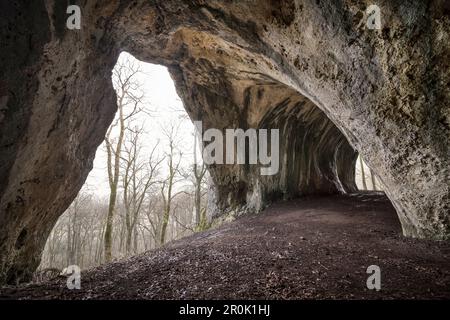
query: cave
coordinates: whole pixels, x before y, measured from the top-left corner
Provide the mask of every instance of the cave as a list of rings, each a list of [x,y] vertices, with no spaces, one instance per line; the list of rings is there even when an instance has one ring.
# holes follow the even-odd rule
[[[101,143],[117,109],[115,93],[111,83],[111,72],[121,52],[127,51],[142,61],[164,65],[168,68],[190,119],[202,121],[205,128],[280,128],[280,171],[278,175],[261,177],[253,167],[229,165],[209,167],[214,183],[208,210],[214,218],[229,213],[238,215],[260,210],[274,200],[313,194],[350,193],[356,191],[354,168],[359,153],[375,173],[396,210],[405,236],[441,240],[450,239],[449,191],[449,158],[450,114],[448,103],[449,96],[450,20],[443,1],[379,1],[384,26],[379,30],[367,28],[365,11],[368,4],[349,0],[331,1],[204,1],[200,0],[182,1],[69,1],[81,7],[81,29],[68,29],[66,25],[68,1],[1,1],[0,109],[0,283],[27,281],[37,266],[47,237],[58,218],[76,196],[91,169],[96,149]]]

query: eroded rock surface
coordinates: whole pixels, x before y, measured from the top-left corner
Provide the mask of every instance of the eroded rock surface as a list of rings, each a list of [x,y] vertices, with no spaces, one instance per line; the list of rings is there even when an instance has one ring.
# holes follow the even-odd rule
[[[114,91],[111,84],[111,71],[121,51],[128,51],[139,59],[168,66],[187,110],[193,120],[202,120],[206,128],[283,127],[281,148],[284,161],[278,176],[259,177],[253,168],[233,166],[210,167],[210,171],[216,184],[213,209],[219,214],[228,210],[259,209],[272,199],[309,193],[327,193],[351,191],[355,188],[352,171],[357,149],[379,177],[398,214],[405,236],[445,239],[450,238],[449,195],[449,112],[450,11],[443,1],[379,1],[382,17],[382,30],[366,29],[366,9],[372,2],[350,0],[328,1],[268,1],[143,1],[98,0],[79,2],[82,13],[82,30],[69,30],[65,27],[67,2],[52,0],[0,2],[0,75],[0,283],[27,280],[37,266],[47,237],[58,217],[73,200],[91,169],[94,155],[116,110]]]

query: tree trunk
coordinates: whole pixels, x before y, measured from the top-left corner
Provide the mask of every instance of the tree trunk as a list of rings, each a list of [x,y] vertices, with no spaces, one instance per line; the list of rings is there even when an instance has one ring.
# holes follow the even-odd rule
[[[132,234],[132,229],[131,231],[128,227],[127,229],[126,240],[126,251],[127,255],[130,255],[131,251]]]
[[[169,219],[170,211],[170,204],[164,211],[162,226],[161,230],[160,241],[160,245],[163,245],[165,242],[166,232]]]
[[[360,162],[361,172],[361,177],[363,186],[363,190],[367,190],[367,186],[365,178],[365,174],[364,165],[361,155],[359,158]]]
[[[112,259],[112,243],[113,221],[114,214],[117,195],[117,190],[119,179],[119,172],[120,158],[125,131],[125,126],[122,101],[123,97],[122,96],[118,105],[119,111],[119,116],[120,130],[116,148],[114,155],[114,168],[111,168],[112,164],[111,162],[112,154],[111,145],[108,140],[109,136],[107,138],[108,170],[110,185],[110,193],[108,213],[105,234],[104,248],[105,252],[105,261],[109,263]]]
[[[371,180],[372,184],[372,188],[373,190],[377,190],[376,183],[376,179],[374,173],[372,169],[370,169]]]
[[[195,204],[194,203],[195,209],[196,221],[196,225],[199,226],[201,225],[201,183],[202,182],[197,180],[196,182],[194,198]]]
[[[109,205],[107,218],[106,227],[104,235],[104,258],[106,262],[110,262],[112,259],[112,239],[113,223],[114,209],[116,198],[116,187],[112,187],[109,200]]]

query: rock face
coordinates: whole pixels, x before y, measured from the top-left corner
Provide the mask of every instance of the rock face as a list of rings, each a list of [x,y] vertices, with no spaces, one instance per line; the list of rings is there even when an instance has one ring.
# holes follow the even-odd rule
[[[205,128],[280,128],[280,173],[275,176],[260,177],[254,167],[225,165],[209,167],[215,186],[213,210],[216,216],[226,211],[258,210],[271,200],[311,193],[335,193],[355,190],[354,165],[357,150],[377,174],[396,209],[406,236],[442,239],[450,239],[449,190],[449,162],[450,112],[449,108],[450,10],[443,1],[379,1],[382,23],[382,30],[367,29],[365,9],[372,3],[352,0],[324,1],[309,0],[225,1],[143,1],[96,0],[79,2],[82,15],[81,30],[66,29],[67,2],[52,0],[0,2],[0,201],[0,283],[26,281],[37,266],[47,237],[58,217],[73,200],[90,171],[96,148],[100,144],[116,110],[115,95],[111,82],[111,71],[121,51],[128,51],[140,60],[167,65],[191,119],[203,121]]]

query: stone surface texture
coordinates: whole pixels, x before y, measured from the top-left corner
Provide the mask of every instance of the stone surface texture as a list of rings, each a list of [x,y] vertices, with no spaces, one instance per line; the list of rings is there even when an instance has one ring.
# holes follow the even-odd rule
[[[340,0],[181,1],[167,0],[104,0],[72,1],[82,8],[81,30],[66,29],[68,0],[0,1],[0,244],[0,283],[27,281],[38,264],[47,236],[60,215],[73,200],[90,171],[97,146],[101,143],[116,110],[115,94],[111,82],[111,72],[120,52],[127,51],[142,61],[167,65],[191,120],[202,120],[205,128],[280,128],[280,174],[262,178],[252,166],[213,166],[209,168],[215,185],[212,190],[210,210],[215,217],[228,212],[258,211],[273,200],[315,193],[354,192],[354,165],[358,151],[378,176],[399,217],[405,236],[441,239],[450,239],[449,189],[450,85],[450,10],[445,1],[397,0],[377,1],[381,10],[382,30],[371,30],[366,27],[366,9],[372,1]]]

